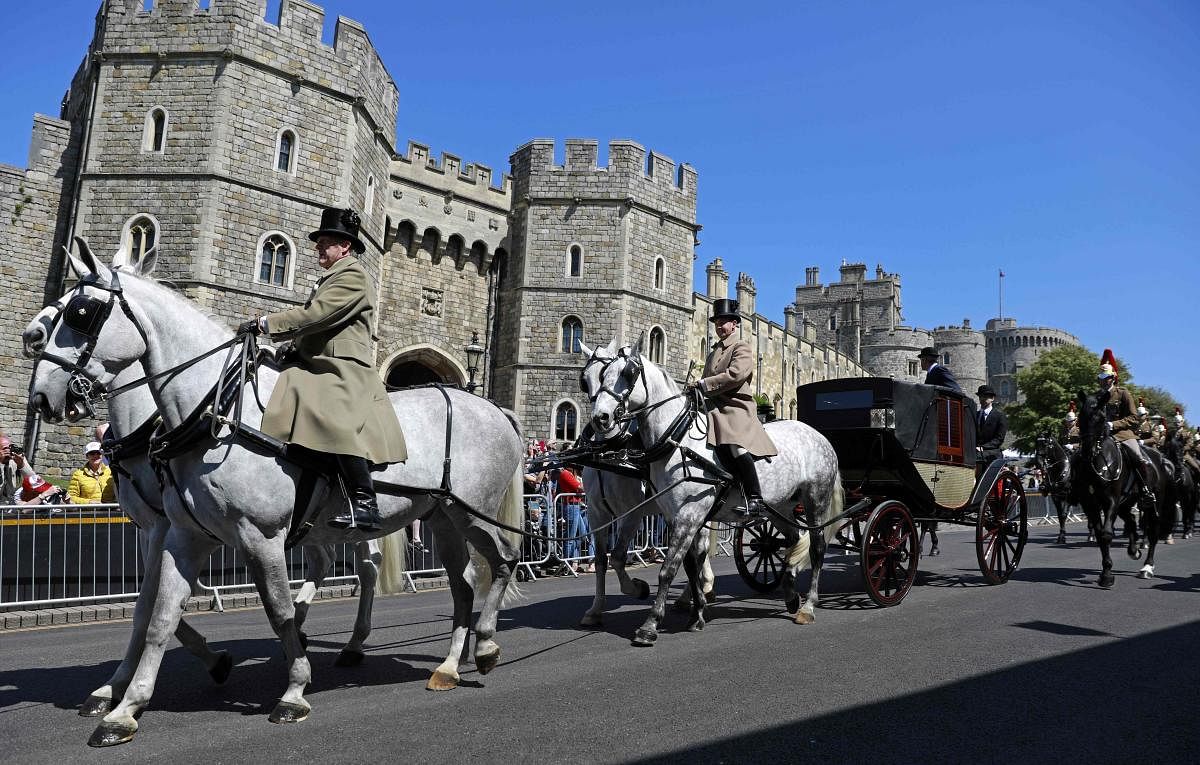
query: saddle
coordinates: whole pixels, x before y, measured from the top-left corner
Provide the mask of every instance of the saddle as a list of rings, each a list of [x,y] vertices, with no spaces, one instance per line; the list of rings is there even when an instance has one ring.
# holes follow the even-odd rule
[[[1112,436],[1102,439],[1092,457],[1092,467],[1098,477],[1102,480],[1108,482],[1119,480],[1124,474],[1124,456],[1118,443]]]

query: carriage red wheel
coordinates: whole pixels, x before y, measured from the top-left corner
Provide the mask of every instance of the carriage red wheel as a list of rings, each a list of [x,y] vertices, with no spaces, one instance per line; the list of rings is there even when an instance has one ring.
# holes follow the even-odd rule
[[[753,589],[761,593],[770,593],[778,587],[782,579],[786,563],[787,542],[782,532],[772,522],[769,517],[759,522],[736,528],[734,536],[734,556],[737,569],[743,580]]]
[[[1020,481],[1011,470],[1006,469],[998,474],[995,481],[986,494],[979,511],[976,526],[976,552],[981,573],[990,584],[1004,584],[1018,566],[1028,535],[1027,501]]]
[[[884,607],[898,605],[907,594],[915,578],[919,556],[919,538],[915,522],[904,503],[888,499],[879,505],[871,513],[863,530],[861,554],[861,566],[865,587],[870,598],[877,604]]]

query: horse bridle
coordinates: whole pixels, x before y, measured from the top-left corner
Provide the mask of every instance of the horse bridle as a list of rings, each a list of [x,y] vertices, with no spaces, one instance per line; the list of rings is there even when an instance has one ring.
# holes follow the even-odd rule
[[[632,419],[635,415],[630,415],[628,411],[628,401],[639,380],[648,399],[649,393],[644,373],[644,368],[639,358],[633,353],[627,353],[625,348],[621,348],[614,357],[608,358],[598,357],[599,349],[594,350],[578,375],[580,391],[588,395],[590,403],[594,404],[601,394],[607,393],[617,401],[614,413],[614,424]],[[619,360],[625,360],[625,365],[617,379],[625,379],[627,386],[624,392],[619,392],[605,383],[605,373],[609,366]],[[595,394],[591,394],[586,383],[586,372],[592,364],[601,364],[597,377],[600,386]]]
[[[108,388],[115,376],[110,375],[106,381],[89,371],[86,366],[94,354],[102,328],[112,313],[114,305],[118,305],[137,330],[148,351],[149,345],[147,334],[126,300],[117,271],[112,270],[110,283],[106,285],[97,280],[89,282],[80,281],[70,297],[61,298],[53,304],[58,309],[50,323],[47,333],[47,345],[59,322],[87,339],[79,356],[73,360],[48,352],[45,345],[37,358],[37,362],[47,361],[56,365],[71,375],[67,392],[95,412],[95,404],[115,394]],[[85,286],[109,292],[109,299],[105,302],[82,291]],[[121,386],[121,391],[132,386]]]

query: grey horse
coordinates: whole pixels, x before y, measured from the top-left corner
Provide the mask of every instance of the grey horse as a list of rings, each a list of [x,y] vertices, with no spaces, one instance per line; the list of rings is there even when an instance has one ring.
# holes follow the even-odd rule
[[[490,402],[462,391],[422,388],[391,393],[392,402],[409,443],[410,459],[376,474],[377,483],[392,487],[380,495],[381,537],[427,515],[454,599],[453,633],[447,658],[435,671],[427,687],[441,690],[457,686],[459,659],[466,649],[474,590],[487,591],[476,626],[475,666],[485,674],[498,664],[500,649],[494,638],[498,613],[510,584],[519,549],[496,521],[513,527],[521,519],[522,439],[516,420]],[[202,438],[177,450],[169,461],[163,498],[170,525],[164,541],[156,595],[142,654],[121,702],[105,716],[88,743],[100,746],[131,741],[139,725],[135,718],[150,700],[162,655],[205,558],[221,543],[233,545],[244,555],[271,623],[281,641],[288,668],[288,685],[270,716],[272,723],[304,720],[312,709],[302,694],[311,677],[287,580],[285,542],[294,523],[295,490],[303,469],[225,432],[221,439]],[[81,257],[70,256],[76,273],[84,274],[66,305],[68,315],[74,306],[95,320],[84,325],[66,319],[56,326],[34,368],[29,403],[50,422],[66,418],[69,390],[100,391],[112,388],[115,373],[140,361],[169,440],[206,407],[208,396],[224,367],[223,354],[203,355],[229,342],[232,333],[172,291],[127,269],[108,269],[80,241]],[[321,479],[308,501],[313,524],[305,543],[317,545],[364,538],[360,533],[333,529],[325,523],[347,499]],[[242,421],[254,428],[262,421],[252,390],[241,390]],[[278,375],[266,367],[259,369],[259,394],[268,397]],[[486,566],[472,564],[471,549],[480,555]]]
[[[836,454],[827,439],[804,423],[781,419],[765,426],[780,454],[758,466],[765,502],[783,512],[779,526],[789,544],[782,588],[787,608],[797,623],[812,623],[819,597],[818,580],[827,542],[833,535],[844,501]],[[668,590],[681,564],[692,574],[698,571],[696,540],[706,520],[735,520],[732,510],[737,501],[730,491],[720,507],[713,508],[720,491],[714,485],[692,479],[705,477],[705,465],[688,454],[693,453],[712,459],[712,451],[706,444],[703,416],[694,418],[677,442],[650,466],[651,483],[662,493],[656,502],[671,524],[670,544],[660,573],[657,595],[648,618],[631,640],[634,646],[652,646],[657,639],[659,624],[664,617]],[[641,439],[648,447],[673,438],[672,426],[686,415],[686,402],[678,386],[656,365],[642,355],[638,346],[618,348],[615,341],[596,350],[581,346],[586,361],[582,374],[583,384],[593,405],[592,426],[601,437],[615,437],[636,418]],[[693,585],[693,609],[689,630],[703,629],[705,594]],[[802,605],[794,587],[795,574],[806,564],[813,568],[810,589]],[[796,504],[803,504],[805,526],[820,533],[805,532],[789,522]]]
[[[134,611],[132,633],[124,657],[110,678],[90,694],[79,710],[80,716],[91,717],[103,716],[111,710],[115,699],[123,695],[140,657],[153,604],[163,542],[169,527],[158,477],[149,458],[147,451],[130,453],[119,464],[118,495],[121,509],[139,527],[139,546],[147,577],[140,587]],[[358,612],[352,636],[335,661],[337,666],[352,666],[361,663],[364,655],[362,647],[371,630],[371,618],[378,568],[383,559],[375,540],[356,544],[356,572],[360,580]],[[132,434],[157,413],[157,406],[147,388],[139,386],[113,399],[108,409],[110,433],[119,440]],[[234,664],[228,651],[213,651],[199,632],[181,618],[174,635],[188,651],[202,661],[213,680],[220,685],[225,682]],[[298,628],[302,628],[308,607],[333,564],[333,548],[328,546],[307,547],[305,559],[307,578],[295,602]],[[43,350],[66,301],[60,300],[46,307],[27,325],[22,337],[25,357],[36,358]],[[114,379],[113,385],[119,387],[145,376],[139,362],[120,371]],[[155,262],[152,258],[140,261],[142,273]],[[123,250],[114,257],[114,265],[122,265],[125,259]],[[72,416],[88,416],[91,411],[73,411]],[[78,401],[69,406],[86,408],[86,402]]]

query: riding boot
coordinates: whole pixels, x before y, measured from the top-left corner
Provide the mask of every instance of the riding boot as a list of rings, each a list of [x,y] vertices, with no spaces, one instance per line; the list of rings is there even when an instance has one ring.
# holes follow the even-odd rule
[[[747,503],[745,507],[738,507],[735,512],[746,518],[761,517],[767,515],[767,508],[762,498],[761,491],[753,456],[746,451],[733,459],[733,465],[746,495]]]
[[[1154,503],[1155,497],[1151,487],[1152,483],[1151,478],[1151,464],[1147,459],[1140,463],[1138,472],[1141,484],[1141,499],[1149,503]]]
[[[352,508],[348,508],[330,520],[328,525],[340,528],[354,527],[363,532],[371,532],[379,530],[381,526],[375,491],[366,458],[357,456],[336,454],[339,473],[343,479]]]

